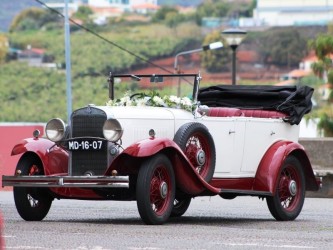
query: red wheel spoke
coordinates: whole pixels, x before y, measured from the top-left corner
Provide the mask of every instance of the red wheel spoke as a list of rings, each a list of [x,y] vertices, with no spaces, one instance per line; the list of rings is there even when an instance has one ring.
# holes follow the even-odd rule
[[[299,194],[299,189],[294,197],[289,190],[290,188],[289,186],[292,181],[295,181],[297,185],[299,182],[299,178],[292,166],[287,166],[281,173],[281,178],[279,184],[278,191],[280,199],[281,205],[284,208],[288,210],[292,210],[295,205],[296,203],[297,205],[297,201]]]
[[[154,171],[153,176],[151,181],[150,192],[150,200],[152,208],[156,213],[160,213],[164,211],[163,210],[167,202],[169,202],[167,198],[163,198],[161,194],[161,184],[166,183],[169,187],[170,183],[169,176],[163,167],[159,167]]]

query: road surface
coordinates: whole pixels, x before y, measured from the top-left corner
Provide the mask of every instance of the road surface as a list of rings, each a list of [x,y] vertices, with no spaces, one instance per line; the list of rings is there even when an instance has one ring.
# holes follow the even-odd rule
[[[239,197],[233,200],[224,200],[218,197],[198,197],[193,200],[188,210],[183,217],[170,219],[164,226],[150,226],[144,225],[139,216],[135,202],[95,201],[57,200],[53,202],[50,212],[42,222],[27,222],[22,220],[17,213],[13,201],[12,192],[0,192],[0,207],[5,221],[4,230],[4,237],[7,249],[93,249],[98,250],[111,249],[148,250],[175,249],[326,249],[332,249],[333,243],[333,199],[306,198],[302,213],[295,221],[287,222],[278,222],[273,219],[268,210],[266,202],[254,197]]]

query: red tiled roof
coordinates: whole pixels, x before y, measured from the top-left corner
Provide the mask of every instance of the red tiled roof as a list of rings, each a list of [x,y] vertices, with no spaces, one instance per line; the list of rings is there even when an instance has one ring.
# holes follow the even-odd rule
[[[298,78],[306,76],[310,74],[311,74],[312,71],[311,70],[307,70],[295,69],[296,70],[292,70],[291,73],[290,71],[288,75],[293,78]]]
[[[241,62],[248,63],[252,62],[256,62],[258,59],[258,55],[256,51],[243,50],[239,50],[238,52],[237,50],[237,59]]]
[[[90,7],[94,13],[122,13],[123,11],[121,9],[113,7],[98,7],[90,6]]]
[[[303,62],[307,61],[314,62],[318,61],[318,57],[316,56],[314,51],[310,51],[310,52],[307,56],[302,59],[302,63]],[[331,54],[330,57],[333,61],[333,54]]]
[[[294,85],[295,84],[295,80],[291,79],[287,80],[284,81],[280,82],[279,82],[273,85],[278,86],[283,86]]]
[[[22,51],[21,54],[37,54],[42,55],[46,52],[45,51],[44,49],[34,48],[30,48],[32,49],[27,49]]]
[[[148,3],[144,3],[142,4],[134,5],[132,8],[135,10],[144,9],[157,10],[161,7],[159,6],[154,4]]]
[[[322,85],[318,88],[325,89],[333,89],[333,84],[327,83]]]

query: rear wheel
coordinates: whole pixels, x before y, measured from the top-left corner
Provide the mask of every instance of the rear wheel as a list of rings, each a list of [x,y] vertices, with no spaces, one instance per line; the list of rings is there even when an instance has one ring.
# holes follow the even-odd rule
[[[301,164],[297,158],[293,156],[288,156],[284,162],[282,167],[277,181],[277,185],[274,196],[266,198],[267,204],[270,211],[272,215],[276,220],[283,221],[293,220],[297,218],[301,211],[304,203],[305,193],[305,179],[304,174],[301,167]]]
[[[142,219],[146,224],[155,225],[162,224],[166,222],[170,216],[173,205],[173,202],[175,198],[175,180],[173,168],[168,158],[162,154],[157,154],[143,162],[139,171],[136,189],[136,195],[138,211]]]
[[[171,217],[179,217],[183,215],[187,210],[191,202],[192,197],[176,197],[174,200],[173,206],[171,214]]]
[[[19,214],[24,220],[29,221],[39,221],[43,219],[47,215],[52,203],[52,197],[46,192],[45,188],[23,187],[14,187],[13,190],[14,200],[17,210]],[[16,172],[20,171],[22,175],[30,175],[28,176],[37,175],[44,175],[42,164],[40,160],[37,156],[30,156],[23,156],[20,160],[16,168]]]

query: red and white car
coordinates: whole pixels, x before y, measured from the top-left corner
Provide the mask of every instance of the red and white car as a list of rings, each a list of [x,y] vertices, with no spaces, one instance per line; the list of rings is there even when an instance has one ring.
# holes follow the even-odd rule
[[[49,120],[45,128],[46,138],[41,138],[38,131],[33,131],[33,137],[22,140],[12,149],[12,155],[22,154],[13,176],[2,176],[3,186],[14,186],[14,199],[18,213],[24,220],[33,221],[42,220],[47,214],[54,199],[115,200],[136,200],[139,213],[145,224],[164,224],[170,216],[182,216],[189,206],[192,198],[199,196],[219,196],[226,199],[247,195],[266,199],[269,210],[276,220],[293,220],[301,213],[306,190],[317,191],[321,182],[315,178],[309,159],[303,147],[298,143],[299,123],[303,115],[311,110],[311,97],[313,89],[306,87],[241,86],[213,86],[199,88],[201,78],[199,74],[165,75],[109,75],[109,93],[110,101],[104,106],[89,105],[74,111],[68,124],[57,118]],[[144,92],[113,98],[121,88],[134,88],[138,86],[151,89]],[[169,95],[174,88],[178,95]],[[180,98],[182,94],[189,97]],[[164,96],[166,89],[169,94]]]

